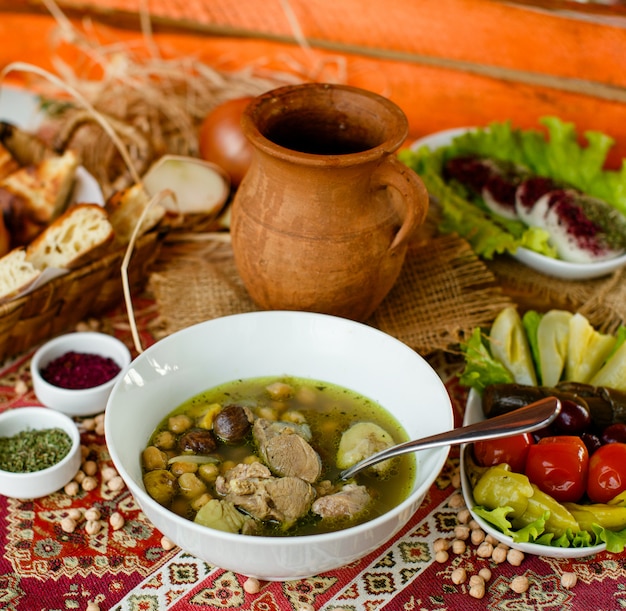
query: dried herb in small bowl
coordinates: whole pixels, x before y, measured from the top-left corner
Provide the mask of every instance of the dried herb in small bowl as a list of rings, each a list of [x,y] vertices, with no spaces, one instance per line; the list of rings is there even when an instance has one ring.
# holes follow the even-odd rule
[[[60,428],[50,428],[34,430],[27,429],[9,437],[0,437],[0,470],[17,473],[30,473],[51,467],[61,461],[69,452],[73,443],[67,432]]]

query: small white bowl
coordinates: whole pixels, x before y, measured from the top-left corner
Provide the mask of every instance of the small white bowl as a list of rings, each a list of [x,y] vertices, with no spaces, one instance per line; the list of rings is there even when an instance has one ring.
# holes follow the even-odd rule
[[[130,351],[123,342],[108,334],[95,332],[74,332],[57,337],[42,345],[35,353],[31,361],[31,375],[35,394],[42,404],[71,416],[85,417],[104,412],[110,392],[125,368],[131,361]],[[86,354],[95,354],[113,359],[120,367],[121,371],[115,377],[101,385],[83,389],[68,389],[51,384],[42,377],[42,371],[51,361],[69,352],[74,352]]]
[[[626,254],[606,260],[587,263],[575,263],[547,256],[519,246],[511,256],[518,261],[530,268],[549,276],[567,280],[586,280],[593,279],[608,275],[626,265]],[[410,146],[413,151],[425,146],[433,151],[450,145],[455,138],[462,135],[476,128],[460,127],[441,131],[419,139]]]
[[[60,428],[67,432],[72,442],[71,447],[67,455],[53,466],[38,471],[26,473],[16,473],[0,469],[0,494],[9,497],[27,499],[43,497],[59,490],[74,478],[81,465],[80,435],[77,427],[71,418],[55,410],[43,407],[21,407],[10,409],[0,414],[0,437],[11,437],[22,431]]]

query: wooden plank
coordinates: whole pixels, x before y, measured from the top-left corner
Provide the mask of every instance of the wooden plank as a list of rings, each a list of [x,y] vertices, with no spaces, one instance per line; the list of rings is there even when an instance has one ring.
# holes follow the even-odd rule
[[[202,19],[212,23],[176,24],[172,17],[155,22],[155,42],[166,56],[196,56],[218,69],[235,70],[256,66],[291,72],[306,80],[336,80],[373,90],[394,99],[408,114],[413,138],[445,128],[463,125],[483,125],[494,120],[510,120],[523,127],[535,127],[540,116],[556,115],[577,125],[581,131],[592,129],[610,133],[618,139],[611,161],[626,157],[626,103],[622,62],[626,47],[625,29],[618,25],[607,25],[556,16],[481,0],[441,0],[436,3],[362,0],[344,0],[335,3],[324,0],[291,0],[290,5],[317,44],[308,48],[295,38],[280,3],[267,3],[267,10],[248,15],[252,0],[240,0],[236,3],[214,0],[203,5]],[[0,66],[17,59],[51,68],[53,55],[51,42],[56,23],[48,16],[16,11],[1,13],[0,35],[5,42],[0,49]],[[124,26],[109,27],[94,23],[88,31],[104,44],[113,42],[142,47],[140,32],[129,26],[137,16],[127,12]],[[352,16],[351,28],[339,27],[357,5],[363,8]],[[162,4],[151,2],[152,10],[181,5],[175,2]],[[108,14],[119,17],[120,13],[108,7]],[[62,51],[71,56],[71,49],[66,46]],[[386,20],[380,15],[384,3]],[[261,33],[248,28],[265,28]]]

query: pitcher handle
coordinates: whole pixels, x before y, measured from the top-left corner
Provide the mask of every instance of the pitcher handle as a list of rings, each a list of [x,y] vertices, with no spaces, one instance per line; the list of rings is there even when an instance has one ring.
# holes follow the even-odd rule
[[[374,172],[374,178],[378,188],[389,187],[393,188],[399,193],[404,205],[404,216],[402,224],[395,236],[389,248],[390,251],[396,250],[407,242],[411,235],[425,221],[429,203],[429,195],[421,179],[413,170],[397,159],[395,155],[387,154]]]

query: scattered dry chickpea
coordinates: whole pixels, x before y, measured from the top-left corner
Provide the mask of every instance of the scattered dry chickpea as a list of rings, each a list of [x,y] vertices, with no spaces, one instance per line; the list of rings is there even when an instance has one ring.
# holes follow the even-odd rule
[[[18,396],[24,395],[28,391],[28,387],[25,381],[21,379],[18,379],[15,384],[14,387],[14,391]]]
[[[81,484],[86,475],[83,470],[78,470],[74,477],[74,481],[75,481],[79,484]]]
[[[254,578],[247,578],[243,585],[244,591],[250,594],[257,594],[260,590],[260,583],[258,579]]]
[[[567,589],[571,589],[576,585],[577,581],[577,575],[572,572],[566,572],[562,574],[561,581],[561,586]]]
[[[484,567],[479,570],[478,575],[479,576],[486,582],[488,582],[491,578],[492,574],[490,569],[486,567]]]
[[[86,460],[90,452],[90,450],[87,446],[83,445],[80,446],[81,454],[81,459],[82,461]]]
[[[476,552],[477,555],[482,558],[490,558],[492,555],[494,547],[491,543],[485,541],[479,545]]]
[[[523,593],[527,591],[529,587],[529,582],[527,576],[515,576],[511,582],[510,587],[514,592],[518,593]]]
[[[451,508],[455,508],[459,509],[465,507],[465,502],[462,495],[459,493],[454,493],[450,498],[449,503],[448,503]]]
[[[473,545],[477,546],[481,544],[485,539],[485,532],[481,529],[473,529],[470,534],[470,540]]]
[[[437,539],[436,539],[433,545],[433,549],[435,553],[441,551],[447,551],[450,546],[450,543],[448,539],[443,538],[439,538]]]
[[[493,536],[489,534],[487,534],[485,538],[485,541],[495,546],[499,544],[499,541]]]
[[[83,519],[83,513],[81,509],[77,508],[70,508],[68,511],[68,516],[77,521],[79,521]]]
[[[460,555],[464,553],[466,553],[465,552],[467,548],[465,541],[461,539],[455,539],[452,544],[452,550],[454,554]]]
[[[482,528],[480,526],[480,525],[476,520],[472,519],[471,519],[468,525],[469,525],[470,529],[474,530]]]
[[[62,519],[60,525],[61,529],[66,533],[72,533],[75,531],[77,524],[76,520],[68,516]]]
[[[460,525],[455,526],[454,533],[456,538],[462,540],[467,540],[470,535],[470,528],[466,525]]]
[[[444,550],[441,550],[435,553],[435,561],[439,563],[444,563],[448,561],[449,556],[448,552]]]
[[[97,520],[87,520],[85,526],[85,530],[88,535],[94,535],[101,531],[102,526],[101,522]]]
[[[451,484],[454,488],[458,488],[457,489],[461,487],[461,483],[460,474],[457,470],[456,472],[452,474],[451,479]]]
[[[121,490],[126,486],[121,476],[117,475],[109,480],[107,483],[109,490],[113,491],[117,491]]]
[[[511,565],[516,566],[520,566],[524,559],[524,554],[522,551],[514,549],[509,549],[507,553],[507,560]]]
[[[92,476],[96,474],[98,470],[98,467],[96,462],[92,460],[86,460],[82,465],[82,469],[87,476]]]
[[[101,511],[97,508],[94,507],[87,510],[85,512],[84,516],[86,520],[91,521],[99,520],[101,517]]]
[[[161,546],[164,550],[168,551],[172,549],[176,546],[173,541],[172,541],[167,537],[164,534],[161,539]]]
[[[65,494],[72,497],[77,495],[79,491],[80,486],[78,482],[74,480],[72,480],[65,485],[64,490]]]
[[[104,436],[105,432],[104,425],[104,423],[100,424],[97,423],[94,430],[95,434],[100,436]]]
[[[458,585],[463,583],[467,580],[466,569],[460,567],[456,569],[451,573],[451,579],[454,583]]]
[[[475,574],[477,575],[472,575],[469,580],[469,586],[471,587],[474,585],[485,585],[485,581],[483,577],[479,574]]]
[[[469,595],[477,599],[482,599],[485,594],[485,587],[484,583],[477,583],[470,586],[469,591]]]
[[[507,550],[503,547],[499,545],[494,547],[491,555],[491,558],[495,563],[500,564],[506,561],[507,557]]]
[[[109,519],[109,523],[111,527],[114,531],[120,530],[124,525],[125,521],[123,516],[119,512],[115,512],[111,514]]]
[[[95,602],[91,601],[87,604],[86,611],[100,611],[100,606]]]
[[[95,427],[95,419],[93,418],[86,418],[81,422],[82,428],[86,431],[93,431]]]
[[[111,467],[104,467],[101,472],[102,481],[106,483],[116,476],[118,475],[117,471],[115,468]]]
[[[460,524],[468,524],[471,515],[469,509],[465,508],[464,508],[459,511],[457,515],[457,519]]]
[[[84,490],[88,492],[94,490],[97,486],[97,481],[95,477],[91,476],[85,476],[82,481],[81,485],[83,489]]]

